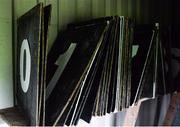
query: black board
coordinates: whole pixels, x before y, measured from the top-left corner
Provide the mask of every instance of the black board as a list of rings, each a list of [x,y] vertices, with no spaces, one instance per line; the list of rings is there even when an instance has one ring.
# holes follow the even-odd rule
[[[45,117],[45,101],[46,73],[47,53],[48,49],[47,45],[48,41],[48,28],[50,23],[51,5],[45,6],[44,8],[42,3],[39,3],[33,8],[18,19],[18,25],[17,32],[18,30],[17,39],[18,39],[17,44],[17,54],[18,52],[17,61],[18,61],[17,68],[18,68],[17,75],[18,79],[17,86],[17,101],[19,109],[23,111],[25,118],[26,116],[29,121],[29,125],[37,126],[38,125],[44,125]]]
[[[46,124],[48,125],[55,124],[59,121],[55,119],[57,119],[61,116],[63,111],[64,111],[68,104],[68,100],[72,100],[71,99],[77,89],[84,73],[91,57],[92,53],[94,52],[94,48],[95,48],[99,39],[99,37],[102,33],[104,29],[105,25],[95,25],[92,27],[87,27],[84,29],[77,29],[78,34],[81,34],[85,36],[80,36],[76,39],[79,41],[77,46],[73,54],[57,84],[55,88],[50,96],[46,102],[47,107],[46,110]],[[91,34],[95,37],[91,39],[90,40],[89,36]],[[60,102],[57,100],[61,100]],[[58,103],[53,103],[56,102]]]
[[[32,9],[18,19],[17,24],[18,22],[17,30],[18,32],[17,37],[18,41],[17,42],[17,50],[18,58],[17,56],[18,65],[17,63],[18,72],[17,93],[17,98],[18,104],[21,110],[23,110],[24,114],[24,115],[28,117],[29,123],[31,125],[38,125],[38,105],[39,99],[38,101],[39,95],[39,71],[40,51],[41,31],[41,27],[42,15],[43,5],[40,3]]]

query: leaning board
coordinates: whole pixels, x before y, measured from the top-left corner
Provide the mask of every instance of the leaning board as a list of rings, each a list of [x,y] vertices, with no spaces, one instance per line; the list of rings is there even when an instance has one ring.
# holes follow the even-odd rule
[[[18,29],[17,40],[18,38],[17,45],[17,66],[18,72],[17,79],[18,77],[17,86],[17,99],[19,108],[23,111],[25,116],[27,116],[30,125],[37,125],[38,123],[38,105],[39,99],[38,101],[39,89],[39,70],[40,50],[40,46],[41,26],[42,15],[43,5],[39,4],[18,19],[18,24],[17,31]]]

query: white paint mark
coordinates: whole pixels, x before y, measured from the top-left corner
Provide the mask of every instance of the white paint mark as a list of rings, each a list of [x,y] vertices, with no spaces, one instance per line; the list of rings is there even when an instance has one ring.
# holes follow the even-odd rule
[[[25,94],[27,91],[28,91],[30,78],[31,70],[31,58],[30,51],[28,43],[28,40],[26,39],[24,39],[21,46],[20,55],[20,80],[22,89]],[[26,52],[26,57],[25,62],[26,60],[26,66],[25,71],[24,70],[24,56]],[[24,72],[25,72],[25,79],[24,76]]]

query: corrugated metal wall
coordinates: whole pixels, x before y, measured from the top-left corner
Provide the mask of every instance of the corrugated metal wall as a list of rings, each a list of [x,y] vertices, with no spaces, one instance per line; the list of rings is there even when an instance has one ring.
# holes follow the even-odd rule
[[[39,2],[43,2],[45,5],[52,4],[52,17],[50,29],[49,44],[49,46],[51,46],[59,30],[61,30],[65,28],[66,24],[75,21],[87,20],[87,19],[113,15],[120,15],[132,17],[136,19],[137,23],[142,23],[144,24],[149,23],[160,22],[164,24],[166,24],[170,22],[171,6],[171,0],[14,0],[15,10],[15,19],[16,19],[24,13],[34,6]]]

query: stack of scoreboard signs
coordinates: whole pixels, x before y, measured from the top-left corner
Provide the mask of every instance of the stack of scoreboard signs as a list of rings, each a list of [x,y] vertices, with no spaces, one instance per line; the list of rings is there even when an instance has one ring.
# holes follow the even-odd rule
[[[45,7],[44,8],[42,3],[40,3],[22,16],[18,19],[17,24],[18,22],[17,31],[18,31],[17,38],[17,59],[18,63],[17,70],[18,75],[17,76],[17,102],[20,108],[23,112],[29,122],[28,124],[31,125],[44,125],[45,117],[45,103],[46,73],[47,51],[47,41],[48,29],[50,18],[51,9],[51,5]]]
[[[133,26],[133,21],[128,18],[115,16],[116,17],[106,17],[68,25],[66,30],[58,36],[48,55],[47,68],[48,76],[47,74],[46,105],[45,121],[46,125],[77,125],[80,118],[90,123],[92,116],[102,116],[106,114],[124,109],[130,107],[131,77],[131,61]]]
[[[107,17],[74,24],[70,24],[64,32],[58,36],[53,46],[47,55],[47,41],[48,29],[50,18],[51,6],[43,7],[43,4],[39,4],[18,19],[18,36],[17,34],[18,42],[17,47],[18,59],[18,71],[17,94],[17,101],[19,106],[22,110],[29,121],[29,125],[76,125],[79,119],[83,119],[88,122],[90,122],[92,115],[101,116],[114,111],[119,111],[125,108],[129,107],[131,86],[131,51],[132,47],[133,23],[129,18],[121,17]]]
[[[118,16],[95,19],[79,23],[69,24],[66,30],[59,35],[53,45],[49,53],[47,53],[48,31],[49,22],[50,20],[51,6],[43,7],[43,4],[39,4],[18,19],[18,42],[17,46],[18,60],[18,72],[17,95],[17,101],[19,106],[22,110],[29,121],[29,125],[77,125],[80,118],[90,123],[92,116],[102,116],[108,113],[120,111],[130,106],[132,89],[131,88],[131,71],[132,53],[133,31],[134,24],[132,20],[124,16],[118,17]],[[155,42],[154,36],[152,41]]]

